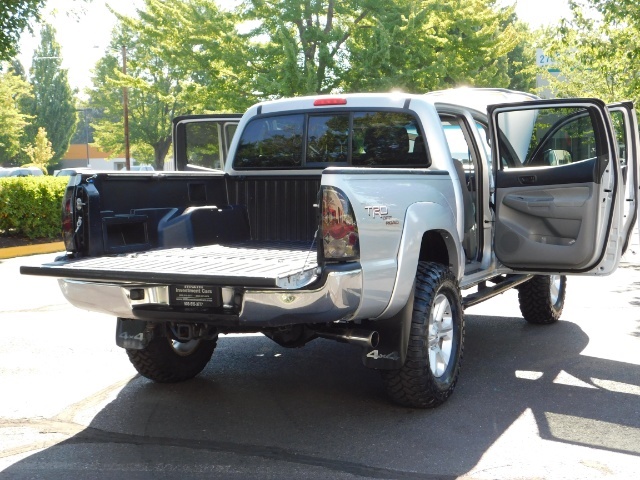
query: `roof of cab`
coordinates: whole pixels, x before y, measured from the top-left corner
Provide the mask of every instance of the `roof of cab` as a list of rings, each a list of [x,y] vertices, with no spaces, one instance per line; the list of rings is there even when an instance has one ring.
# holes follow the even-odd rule
[[[491,88],[472,88],[465,87],[431,92],[421,95],[399,92],[363,93],[339,94],[321,95],[285,98],[263,102],[255,105],[249,109],[252,114],[273,113],[284,111],[303,110],[316,108],[321,109],[329,106],[338,107],[369,107],[374,101],[377,107],[400,108],[406,105],[407,100],[420,100],[432,103],[445,103],[465,107],[486,113],[486,107],[492,104],[511,103],[535,100],[539,98],[532,94],[505,89]],[[330,102],[325,104],[314,104],[319,100],[335,100],[342,99],[346,100],[345,105],[335,104]]]

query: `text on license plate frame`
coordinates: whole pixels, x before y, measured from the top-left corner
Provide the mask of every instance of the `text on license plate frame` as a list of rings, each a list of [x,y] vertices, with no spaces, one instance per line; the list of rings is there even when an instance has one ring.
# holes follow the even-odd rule
[[[171,285],[169,288],[169,296],[170,304],[176,306],[200,308],[215,308],[221,306],[222,301],[220,288],[204,285],[199,285],[183,284],[181,285]]]

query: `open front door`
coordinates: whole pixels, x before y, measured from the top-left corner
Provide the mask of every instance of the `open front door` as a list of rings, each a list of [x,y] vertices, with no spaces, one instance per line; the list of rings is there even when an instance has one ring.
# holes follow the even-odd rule
[[[629,244],[638,215],[638,198],[640,181],[638,169],[638,151],[640,139],[638,132],[638,124],[635,110],[631,102],[625,102],[608,105],[619,149],[619,156],[622,174],[624,196],[622,236],[623,240],[623,246],[622,253],[625,253]]]
[[[173,121],[174,169],[179,171],[219,169],[223,169],[228,153],[230,144],[242,114],[220,114],[218,115],[192,115],[176,117]]]
[[[606,105],[597,99],[565,99],[526,102],[518,104],[496,105],[488,107],[495,172],[495,253],[498,260],[513,271],[530,272],[606,274],[615,270],[621,255],[624,241],[622,234],[623,220],[624,187],[613,127]]]

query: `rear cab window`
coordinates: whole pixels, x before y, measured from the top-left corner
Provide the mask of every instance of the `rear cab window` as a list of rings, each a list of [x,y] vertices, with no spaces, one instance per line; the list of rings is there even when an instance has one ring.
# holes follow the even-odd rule
[[[306,113],[262,116],[252,119],[246,126],[241,135],[234,161],[234,168],[238,170],[249,169],[316,169],[331,166],[365,166],[390,168],[413,167],[427,168],[430,164],[427,147],[422,129],[416,117],[405,111],[350,111],[342,110],[338,112]]]

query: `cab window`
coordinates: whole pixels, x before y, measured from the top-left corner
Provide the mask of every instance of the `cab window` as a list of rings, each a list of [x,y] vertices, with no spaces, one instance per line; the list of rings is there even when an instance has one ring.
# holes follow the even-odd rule
[[[419,122],[413,115],[405,112],[383,111],[342,111],[338,112],[308,113],[255,117],[247,125],[241,135],[234,163],[235,169],[270,168],[324,168],[331,165],[391,167],[421,166],[426,169],[430,164],[427,149]]]

